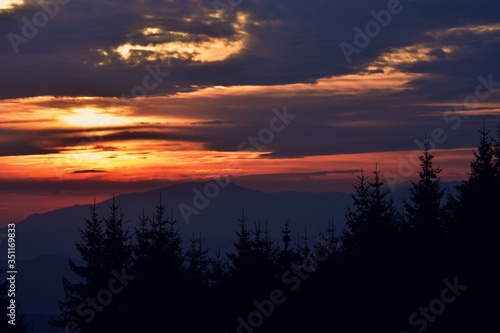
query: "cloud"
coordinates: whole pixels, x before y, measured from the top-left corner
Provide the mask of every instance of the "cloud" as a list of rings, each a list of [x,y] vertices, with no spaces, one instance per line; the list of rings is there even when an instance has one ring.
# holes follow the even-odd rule
[[[73,174],[90,173],[103,173],[108,171],[102,170],[89,169],[87,170],[77,170],[72,172]]]
[[[362,28],[373,18],[369,11],[385,9],[387,1],[338,1],[320,0],[312,4],[291,0],[284,3],[247,0],[233,11],[221,16],[209,2],[195,0],[162,2],[154,1],[122,1],[72,0],[26,44],[20,45],[20,55],[14,54],[7,38],[3,39],[0,49],[1,92],[0,154],[100,153],[109,152],[124,153],[128,148],[178,152],[186,148],[222,152],[235,152],[240,143],[269,125],[273,108],[285,105],[299,118],[274,138],[258,156],[265,159],[298,158],[312,156],[414,149],[414,138],[421,138],[437,127],[442,127],[450,137],[441,146],[447,148],[470,147],[474,141],[479,117],[498,114],[500,100],[496,93],[461,126],[460,133],[452,131],[441,115],[476,89],[478,76],[492,73],[495,81],[500,81],[500,68],[496,56],[500,50],[500,25],[496,16],[500,3],[488,0],[476,1],[464,0],[439,2],[424,0],[403,4],[405,10],[391,18],[391,23],[347,64],[339,47],[341,41],[353,43],[355,25]],[[31,18],[41,7],[33,3],[0,11],[0,31],[21,33],[22,17]],[[149,66],[157,66],[171,74],[144,98],[129,100],[116,98],[142,86]]]
[[[0,142],[0,156],[9,156],[32,155],[38,155],[49,154],[59,152],[55,149],[49,149],[36,146],[28,142],[14,141],[16,142],[10,141],[5,142]]]
[[[436,2],[423,0],[406,4],[402,13],[393,16],[390,24],[363,49],[351,65],[347,64],[338,45],[343,41],[352,43],[355,26],[362,27],[373,18],[369,11],[385,9],[387,1],[359,0],[355,2],[321,0],[309,5],[297,0],[277,3],[247,0],[233,12],[220,16],[209,2],[195,0],[162,2],[154,1],[122,1],[118,3],[89,0],[72,0],[53,17],[28,44],[20,44],[20,55],[15,55],[7,37],[2,40],[0,50],[0,70],[3,74],[1,80],[9,79],[0,93],[1,99],[43,95],[66,96],[117,96],[130,93],[131,89],[142,83],[146,66],[159,64],[173,74],[149,95],[170,94],[213,86],[264,85],[311,83],[323,78],[348,74],[357,74],[368,64],[392,53],[396,50],[419,54],[420,61],[399,65],[409,72],[443,74],[447,83],[455,82],[454,78],[460,77],[464,80],[472,73],[498,70],[494,52],[498,47],[498,21],[496,15],[500,8],[500,3],[488,0],[473,2],[469,0]],[[30,19],[40,8],[39,5],[12,7],[7,11],[0,11],[0,30],[21,34],[22,16]],[[417,45],[432,45],[427,49],[418,50]],[[439,49],[438,44],[447,45],[449,51]],[[450,65],[442,67],[444,59]]]

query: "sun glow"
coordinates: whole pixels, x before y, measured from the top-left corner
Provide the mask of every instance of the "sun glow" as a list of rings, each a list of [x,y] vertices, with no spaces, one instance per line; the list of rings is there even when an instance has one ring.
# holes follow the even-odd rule
[[[82,108],[78,109],[74,109],[70,111],[72,113],[69,115],[61,116],[60,119],[66,123],[71,126],[80,127],[100,127],[112,125],[119,125],[127,123],[127,118],[114,115],[110,113],[104,112],[100,110],[91,108]]]
[[[0,0],[0,11],[2,10],[11,9],[17,6],[20,6],[24,4],[26,2],[23,0]]]

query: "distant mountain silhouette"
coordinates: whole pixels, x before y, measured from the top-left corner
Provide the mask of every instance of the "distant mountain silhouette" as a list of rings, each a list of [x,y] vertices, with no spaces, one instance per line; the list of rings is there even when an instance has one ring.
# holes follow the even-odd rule
[[[267,221],[273,237],[279,238],[284,225],[288,220],[292,231],[292,242],[297,242],[297,232],[303,234],[305,227],[313,241],[319,231],[327,229],[328,221],[332,221],[339,232],[345,227],[345,213],[348,206],[352,204],[350,194],[335,192],[282,192],[268,193],[248,189],[235,184],[230,184],[220,191],[219,195],[209,200],[209,204],[196,215],[191,215],[189,224],[185,223],[178,207],[182,203],[193,207],[194,188],[202,191],[208,182],[191,182],[168,186],[163,188],[142,193],[133,193],[116,196],[115,200],[120,206],[131,231],[138,225],[138,216],[144,208],[146,214],[151,216],[160,199],[160,193],[169,213],[172,209],[186,247],[193,232],[197,234],[201,232],[212,255],[215,248],[220,246],[222,251],[229,251],[242,209],[248,217],[250,225],[259,221],[263,224]],[[57,300],[63,297],[61,282],[62,275],[75,279],[68,267],[68,257],[78,260],[74,242],[80,238],[79,229],[84,225],[84,219],[89,217],[90,201],[88,205],[75,205],[40,214],[34,214],[17,224],[16,233],[16,247],[20,278],[18,282],[19,299],[26,313],[57,314]],[[395,191],[394,195],[396,203],[409,197],[409,188],[400,188]],[[100,216],[106,216],[111,199],[98,203]],[[0,243],[2,259],[4,261],[6,242]],[[452,191],[455,184],[446,184]]]
[[[242,208],[249,218],[251,224],[260,220],[264,224],[266,220],[275,237],[279,235],[284,224],[289,220],[293,233],[302,232],[306,226],[313,236],[321,229],[325,229],[328,223],[332,218],[336,227],[342,227],[345,211],[350,202],[350,194],[331,192],[325,193],[303,192],[284,192],[268,193],[247,189],[235,184],[230,184],[220,191],[219,195],[210,200],[206,208],[199,211],[198,215],[191,215],[189,225],[184,221],[178,206],[182,203],[193,207],[194,188],[202,191],[207,182],[177,184],[148,192],[119,195],[115,199],[122,209],[131,231],[138,225],[138,216],[144,207],[146,215],[153,215],[154,207],[160,201],[160,193],[170,215],[171,210],[182,235],[187,239],[191,236],[192,232],[199,233],[208,240],[206,244],[211,250],[220,245],[223,250],[228,249]],[[84,221],[89,215],[90,201],[88,205],[78,205],[67,207],[41,214],[32,215],[17,225],[17,259],[31,259],[43,255],[56,255],[66,257],[76,255],[74,243],[79,237],[78,228],[83,226]],[[98,204],[100,215],[107,215],[110,199]]]

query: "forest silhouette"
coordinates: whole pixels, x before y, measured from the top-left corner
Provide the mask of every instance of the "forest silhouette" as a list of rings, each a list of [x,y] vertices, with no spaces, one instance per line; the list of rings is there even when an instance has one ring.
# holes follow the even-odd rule
[[[411,197],[400,208],[396,206],[377,169],[370,173],[362,172],[357,178],[352,204],[346,213],[346,230],[334,230],[332,221],[325,221],[325,231],[316,239],[311,239],[305,229],[294,241],[297,232],[284,223],[280,240],[272,238],[266,221],[249,222],[243,210],[241,217],[235,219],[235,238],[232,251],[222,254],[220,249],[205,249],[203,235],[192,235],[186,251],[175,220],[160,195],[153,217],[142,211],[137,217],[140,226],[130,231],[119,206],[113,201],[104,213],[94,201],[76,246],[83,264],[69,261],[70,268],[81,280],[73,281],[62,278],[66,298],[60,301],[60,316],[51,323],[58,332],[189,332],[193,331],[222,332],[479,332],[494,327],[498,308],[498,275],[500,180],[500,126],[494,139],[484,128],[472,159],[469,177],[459,185],[455,197],[444,190],[440,178],[441,168],[435,165],[435,155],[427,141],[419,157],[420,167],[417,180],[411,183]]]

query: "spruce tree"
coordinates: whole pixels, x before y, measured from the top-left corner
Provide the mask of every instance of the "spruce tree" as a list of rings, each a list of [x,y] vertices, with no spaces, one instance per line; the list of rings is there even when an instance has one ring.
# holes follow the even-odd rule
[[[136,242],[134,248],[134,271],[137,275],[132,291],[133,309],[134,316],[145,318],[150,318],[146,321],[131,321],[129,328],[137,331],[154,330],[163,323],[167,314],[170,324],[174,326],[182,325],[188,314],[186,310],[186,283],[183,283],[183,270],[184,256],[182,248],[182,239],[176,226],[177,221],[173,218],[173,214],[168,218],[165,205],[160,194],[159,204],[155,205],[155,215],[150,219],[143,213],[139,218],[139,227],[136,231]],[[152,307],[148,304],[158,304],[161,305]]]
[[[419,177],[418,182],[411,182],[411,193],[410,202],[404,203],[408,219],[410,225],[416,232],[419,238],[423,239],[436,238],[442,234],[443,215],[442,212],[442,199],[445,191],[441,187],[439,175],[443,168],[433,166],[433,159],[436,154],[430,151],[430,145],[427,139],[424,144],[424,148],[422,153],[419,157],[421,169],[418,173]]]
[[[239,221],[239,229],[236,233],[238,240],[233,242],[234,252],[227,253],[229,260],[229,268],[228,281],[226,295],[229,303],[235,305],[234,308],[229,310],[234,319],[240,314],[248,312],[251,308],[254,300],[269,296],[269,290],[278,284],[278,274],[279,270],[276,257],[277,251],[270,237],[268,228],[263,230],[258,223],[255,227],[254,232],[250,231],[247,225],[247,218],[242,210],[242,215]]]
[[[376,165],[374,173],[375,177],[373,182],[369,182],[369,187],[368,214],[367,218],[370,225],[370,229],[384,233],[393,233],[397,226],[396,213],[393,200],[388,189],[384,189],[384,183],[380,178],[380,171]]]
[[[129,231],[125,229],[125,220],[121,209],[115,201],[115,199],[113,195],[112,203],[108,205],[109,209],[109,214],[104,220],[105,232],[103,245],[106,256],[106,269],[110,271],[113,269],[120,270],[123,268],[130,269],[132,249],[131,245],[129,244],[130,236]]]
[[[55,327],[62,328],[73,325],[84,332],[89,332],[95,325],[94,320],[96,316],[80,316],[77,310],[79,306],[85,306],[88,297],[94,297],[101,288],[106,285],[106,277],[108,273],[105,268],[105,262],[103,221],[98,215],[98,207],[95,202],[90,208],[90,219],[85,218],[85,224],[83,229],[79,229],[80,233],[80,240],[75,243],[76,248],[84,264],[79,265],[69,258],[69,265],[72,271],[79,277],[79,281],[72,282],[63,276],[62,281],[65,295],[65,299],[59,302],[59,306],[61,313],[61,317],[52,323]]]
[[[231,252],[227,254],[230,262],[229,274],[234,278],[241,278],[245,280],[249,278],[252,274],[252,264],[251,266],[253,244],[252,239],[252,234],[247,225],[248,218],[244,215],[244,211],[242,209],[242,216],[238,219],[239,225],[239,231],[235,232],[238,238],[237,242],[233,242],[235,253]]]
[[[220,247],[217,247],[214,252],[215,252],[215,256],[212,258],[210,258],[209,286],[216,290],[216,292],[220,292],[225,284],[227,279],[228,269],[228,264],[226,259],[221,257],[221,252]]]
[[[473,152],[475,160],[471,162],[471,172],[467,181],[466,180],[466,185],[477,190],[488,190],[492,184],[495,177],[495,149],[493,146],[493,141],[490,136],[489,131],[485,129],[483,124],[483,129],[480,133],[480,142],[476,151]]]
[[[497,125],[497,137],[495,140],[494,153],[494,157],[495,163],[494,161],[495,173],[495,187],[497,191],[500,191],[500,115],[499,117],[499,125]]]
[[[91,305],[89,300],[99,298],[99,293],[108,288],[109,282],[115,275],[130,272],[131,247],[128,243],[128,232],[124,228],[124,217],[113,196],[112,203],[108,205],[110,210],[107,218],[99,218],[98,213],[98,207],[95,202],[90,208],[90,218],[85,220],[84,228],[80,230],[80,239],[75,245],[83,264],[78,264],[70,258],[69,263],[70,268],[80,279],[73,283],[63,276],[63,286],[65,293],[65,300],[60,302],[61,318],[52,323],[57,327],[96,333],[101,332],[106,332],[111,325],[117,329],[122,329],[120,318],[127,313],[128,309],[125,297],[130,291],[114,294],[108,304]]]
[[[151,222],[149,217],[145,213],[144,209],[143,207],[142,214],[138,216],[139,222],[139,227],[135,229],[135,243],[132,249],[134,262],[133,265],[133,269],[136,274],[143,272],[146,267],[149,255],[151,249],[151,245],[150,232],[151,234],[150,224]]]
[[[368,219],[369,197],[370,186],[368,182],[368,177],[364,175],[363,169],[361,167],[361,175],[357,176],[358,184],[354,185],[355,193],[351,195],[354,207],[348,207],[347,212],[345,215],[347,229],[344,229],[342,236],[343,252],[348,256],[354,256],[358,251],[360,246],[357,243],[359,239],[364,237],[363,234],[368,224]]]
[[[208,257],[208,249],[204,248],[201,233],[197,239],[193,233],[189,248],[186,253],[186,268],[184,272],[183,285],[185,292],[183,299],[185,306],[189,307],[189,312],[186,313],[186,323],[183,327],[185,331],[199,331],[216,323],[218,318],[214,318],[212,314],[216,312],[213,306],[220,306],[216,300],[214,299],[215,295],[209,287],[210,261]]]
[[[346,224],[350,230],[344,230],[342,240],[344,254],[349,258],[366,255],[390,247],[390,242],[393,241],[398,229],[398,221],[396,212],[393,201],[388,189],[384,189],[384,183],[380,178],[380,171],[376,166],[373,182],[369,182],[362,172],[358,179],[358,185],[355,186],[356,193],[352,195],[355,209],[349,208],[346,217]]]
[[[496,316],[495,310],[487,304],[489,299],[495,299],[499,297],[499,292],[490,286],[495,284],[500,278],[496,264],[500,250],[497,237],[500,230],[498,208],[500,200],[500,189],[498,185],[497,156],[496,148],[483,122],[483,128],[480,132],[479,144],[474,152],[474,159],[470,164],[471,169],[468,179],[458,187],[459,193],[459,205],[457,215],[457,245],[454,249],[454,255],[457,259],[455,274],[459,274],[463,281],[468,281],[469,288],[476,291],[470,295],[469,306],[462,311],[470,318],[469,322],[479,322],[484,328],[494,325],[493,321]]]
[[[464,236],[476,237],[478,242],[481,234],[486,233],[490,235],[495,232],[495,228],[498,229],[498,224],[491,219],[497,211],[495,207],[498,203],[500,199],[500,192],[497,186],[497,181],[498,177],[496,169],[495,149],[492,138],[491,138],[483,123],[483,128],[480,132],[480,141],[476,151],[473,152],[474,158],[470,165],[470,171],[468,179],[464,183],[458,187],[460,204],[458,228],[460,233]]]
[[[203,241],[201,237],[201,232],[198,238],[195,237],[193,232],[190,242],[190,246],[186,253],[185,257],[186,261],[186,268],[185,273],[190,282],[191,286],[208,287],[209,283],[210,261],[208,257],[208,249],[204,248]]]
[[[272,281],[277,278],[278,272],[277,262],[278,250],[274,245],[274,241],[271,239],[270,232],[267,221],[265,223],[265,229],[262,230],[260,220],[255,227],[253,246],[253,261],[256,265],[255,269],[259,272],[259,279],[266,281]]]
[[[299,261],[299,254],[293,248],[291,243],[292,239],[291,238],[291,231],[289,226],[289,222],[287,221],[284,226],[285,227],[282,231],[282,235],[283,249],[279,252],[278,265],[281,271],[284,271],[291,268],[292,264]]]
[[[103,250],[105,254],[104,269],[106,273],[104,276],[106,280],[106,284],[101,285],[101,288],[107,288],[110,280],[117,273],[119,274],[132,272],[132,246],[130,243],[130,237],[129,230],[125,228],[126,222],[120,206],[116,203],[114,195],[111,204],[108,204],[109,211],[108,216],[103,219],[104,225],[104,231]],[[134,280],[121,292],[114,294],[112,300],[96,318],[96,325],[106,329],[112,326],[118,329],[124,329],[127,327],[121,319],[132,312],[128,299],[132,292]]]

